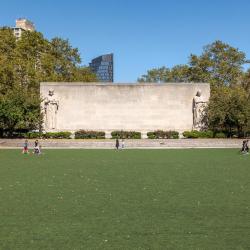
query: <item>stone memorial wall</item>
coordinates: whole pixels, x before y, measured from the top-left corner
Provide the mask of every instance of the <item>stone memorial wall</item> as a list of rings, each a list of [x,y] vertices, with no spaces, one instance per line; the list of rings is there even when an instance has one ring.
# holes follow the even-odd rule
[[[181,132],[194,129],[200,129],[202,125],[201,118],[203,110],[209,99],[210,93],[210,88],[209,84],[203,83],[172,83],[160,84],[156,83],[150,84],[115,84],[93,83],[83,83],[43,82],[40,86],[40,92],[43,99],[42,105],[42,109],[44,113],[44,127],[45,131],[74,131],[82,129],[87,130],[105,131],[109,135],[111,131],[118,130],[138,131],[145,135],[147,132],[157,130],[173,130]]]

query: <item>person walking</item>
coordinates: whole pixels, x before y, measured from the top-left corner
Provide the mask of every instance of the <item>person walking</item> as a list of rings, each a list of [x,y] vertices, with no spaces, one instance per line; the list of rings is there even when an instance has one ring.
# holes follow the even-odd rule
[[[125,147],[125,141],[126,140],[122,139],[122,149],[126,148]]]
[[[243,140],[242,146],[241,153],[246,154],[250,153],[249,152],[248,141],[250,140]]]
[[[40,146],[38,140],[36,140],[35,143],[34,150],[34,154],[39,155],[41,153]]]
[[[25,154],[29,154],[28,145],[28,140],[26,139],[24,143],[22,153]]]
[[[116,138],[116,144],[115,144],[117,151],[119,148],[119,140],[120,139]]]

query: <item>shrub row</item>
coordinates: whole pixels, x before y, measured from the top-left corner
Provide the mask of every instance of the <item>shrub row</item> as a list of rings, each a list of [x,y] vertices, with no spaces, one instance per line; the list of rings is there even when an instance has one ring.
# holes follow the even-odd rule
[[[221,132],[218,132],[214,134],[214,138],[226,138],[227,137],[225,133]]]
[[[113,139],[117,138],[122,139],[141,139],[141,133],[136,131],[113,131],[111,134],[111,135]]]
[[[213,132],[211,131],[200,131],[194,130],[192,131],[185,131],[183,132],[183,136],[186,138],[213,138]]]
[[[34,139],[38,138],[55,139],[69,139],[73,137],[73,134],[70,132],[49,132],[45,133],[33,132],[14,132],[11,138],[23,138]],[[209,130],[207,131],[200,131],[195,130],[191,131],[186,131],[182,133],[185,138],[227,138],[228,136],[226,133],[221,131],[215,132]],[[180,134],[176,131],[167,131],[157,130],[152,132],[148,132],[147,135],[149,139],[178,139]],[[105,139],[105,132],[95,131],[80,130],[76,131],[74,135],[76,139]],[[113,131],[111,134],[112,138],[127,139],[141,139],[141,133],[136,131],[124,131]],[[9,138],[8,135],[4,135],[4,138]]]
[[[209,130],[207,131],[200,131],[195,130],[191,131],[187,131],[183,132],[183,136],[186,138],[226,138],[226,134],[222,132],[220,132],[214,133],[214,132]]]
[[[72,135],[72,133],[70,132],[49,132],[45,133],[33,132],[28,132],[25,136],[25,138],[34,139],[38,138],[53,139],[70,139]]]
[[[48,132],[44,134],[43,137],[47,139],[70,139],[72,134],[71,132]]]
[[[42,138],[43,136],[43,134],[39,132],[28,132],[25,137],[31,139]]]
[[[105,132],[95,131],[88,131],[84,130],[80,130],[76,132],[75,133],[75,139],[105,139]]]
[[[175,131],[169,131],[155,130],[157,131],[149,132],[147,133],[147,137],[150,139],[178,139],[179,137],[179,132]]]

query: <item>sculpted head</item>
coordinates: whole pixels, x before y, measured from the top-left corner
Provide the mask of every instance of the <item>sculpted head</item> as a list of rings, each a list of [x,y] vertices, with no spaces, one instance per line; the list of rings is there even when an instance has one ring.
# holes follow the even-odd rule
[[[196,94],[196,96],[200,97],[202,93],[201,90],[198,90]]]
[[[53,89],[49,89],[49,96],[53,96],[54,94],[54,90]]]

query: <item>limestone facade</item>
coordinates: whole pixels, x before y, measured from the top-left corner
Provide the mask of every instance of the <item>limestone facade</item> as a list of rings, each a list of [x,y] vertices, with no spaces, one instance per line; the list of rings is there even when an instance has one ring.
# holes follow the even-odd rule
[[[43,99],[42,109],[45,114],[45,131],[76,131],[80,129],[101,131],[105,131],[107,136],[114,130],[140,131],[145,136],[146,132],[157,130],[173,130],[181,132],[188,130],[192,130],[194,126],[194,99],[198,92],[201,93],[202,100],[205,104],[209,100],[210,94],[210,85],[206,83],[172,83],[160,84],[156,83],[144,84],[114,84],[70,82],[66,83],[52,82],[44,82],[40,84],[40,92]],[[54,108],[52,114],[53,126],[48,126],[48,111],[49,103]],[[53,91],[53,96],[50,95]]]

